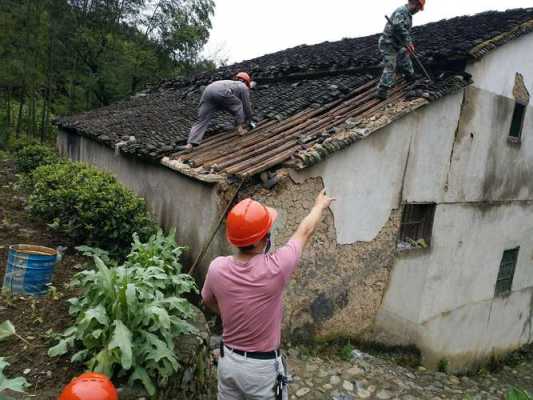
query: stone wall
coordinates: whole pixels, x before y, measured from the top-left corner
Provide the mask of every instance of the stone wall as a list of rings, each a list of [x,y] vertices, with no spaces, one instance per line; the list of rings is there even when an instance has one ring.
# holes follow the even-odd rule
[[[284,333],[292,339],[307,341],[313,338],[327,339],[341,336],[363,338],[369,333],[378,310],[388,283],[393,261],[396,238],[399,225],[399,212],[394,209],[388,221],[374,240],[346,245],[337,244],[334,218],[331,211],[327,212],[317,231],[306,248],[299,268],[287,289],[285,301]],[[279,210],[279,218],[273,230],[273,238],[276,246],[281,246],[287,241],[313,206],[316,195],[323,189],[322,178],[309,178],[298,184],[287,177],[269,192],[257,186],[246,190],[241,195],[241,199],[249,196]]]

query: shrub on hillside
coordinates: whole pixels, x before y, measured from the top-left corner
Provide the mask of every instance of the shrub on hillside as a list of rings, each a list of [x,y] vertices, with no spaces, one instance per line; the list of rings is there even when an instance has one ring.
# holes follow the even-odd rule
[[[49,222],[49,226],[62,233],[77,243],[83,243],[110,251],[113,255],[122,256],[129,252],[132,236],[135,231],[143,241],[155,232],[155,225],[147,213],[145,202],[119,183],[111,175],[80,163],[66,162],[62,164],[48,165],[37,168],[31,175],[32,188],[29,198],[29,206],[32,214]]]
[[[30,144],[28,145],[22,146],[16,149],[16,158],[15,162],[17,171],[24,174],[30,173],[39,167],[45,165],[50,165],[63,162],[55,150],[48,146],[37,144]]]

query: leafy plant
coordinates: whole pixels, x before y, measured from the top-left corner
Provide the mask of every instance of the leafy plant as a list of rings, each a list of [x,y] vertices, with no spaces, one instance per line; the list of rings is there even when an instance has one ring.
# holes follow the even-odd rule
[[[135,234],[132,250],[123,265],[106,265],[99,256],[108,257],[104,251],[83,247],[83,253],[93,253],[95,268],[78,273],[72,282],[73,286],[82,289],[81,297],[70,299],[70,314],[76,318],[75,324],[62,334],[58,343],[48,351],[50,356],[62,355],[73,349],[79,350],[71,357],[71,362],[84,362],[88,368],[112,376],[128,376],[130,384],[140,380],[150,395],[156,394],[156,384],[165,386],[171,376],[180,370],[179,358],[174,352],[175,341],[183,334],[196,331],[186,320],[192,316],[192,305],[181,295],[197,290],[191,277],[181,273],[182,266],[179,261],[183,248],[176,246],[174,233],[166,236],[160,231],[143,244]]]
[[[36,169],[31,175],[32,191],[29,197],[29,206],[32,214],[49,222],[51,228],[63,233],[75,242],[81,242],[107,250],[117,256],[125,256],[129,250],[132,233],[137,232],[142,241],[148,239],[155,231],[155,225],[148,216],[144,200],[140,198],[120,184],[111,175],[80,163],[67,162],[64,164],[43,166]]]
[[[29,385],[25,378],[21,377],[11,378],[6,377],[4,374],[4,369],[10,365],[3,357],[0,357],[0,400],[7,400],[11,398],[3,394],[7,390],[13,391],[15,392],[24,393],[25,389],[30,386]],[[18,336],[14,327],[12,323],[8,320],[0,324],[0,341],[1,341],[13,335]]]
[[[442,359],[440,360],[439,360],[437,368],[438,371],[443,373],[447,373],[449,368],[449,361],[446,359]]]
[[[30,173],[37,168],[44,165],[50,165],[59,163],[63,161],[55,151],[55,150],[47,146],[38,144],[29,144],[29,145],[20,147],[16,152],[16,158],[15,163],[17,171],[25,174]]]
[[[352,353],[354,349],[354,347],[350,344],[352,343],[347,343],[341,348],[339,352],[339,356],[342,360],[347,361],[351,361],[352,359]]]
[[[512,388],[506,395],[506,400],[533,400],[533,395],[523,390],[516,388]]]

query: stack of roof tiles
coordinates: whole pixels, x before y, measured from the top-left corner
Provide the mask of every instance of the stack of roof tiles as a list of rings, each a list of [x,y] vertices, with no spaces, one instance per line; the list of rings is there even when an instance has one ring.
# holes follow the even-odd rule
[[[357,117],[365,117],[379,106],[373,96],[374,81],[380,72],[381,58],[377,47],[378,35],[297,47],[219,69],[213,73],[199,74],[190,79],[168,80],[130,99],[104,108],[58,120],[58,126],[111,146],[121,143],[120,151],[139,157],[157,160],[173,155],[175,146],[183,142],[196,118],[197,106],[203,87],[211,81],[231,78],[234,73],[241,70],[250,71],[259,85],[252,95],[257,121],[261,123],[256,133],[260,133],[266,142],[260,146],[252,139],[238,139],[231,132],[206,141],[198,158],[206,160],[206,146],[242,145],[243,156],[234,163],[217,157],[205,166],[205,173],[224,170],[220,165],[230,165],[228,173],[248,175],[260,172],[261,168],[250,168],[255,163],[261,163],[269,167],[293,159],[304,149],[313,144],[331,141],[335,127]],[[463,71],[467,62],[480,57],[497,46],[533,30],[533,8],[495,12],[488,12],[472,16],[449,19],[414,28],[413,34],[417,50],[436,80],[433,84],[422,82],[409,86],[400,83],[393,101],[406,101],[418,97],[424,98],[429,101],[447,94],[469,83]],[[287,146],[289,142],[295,145],[285,150],[285,158],[274,152],[260,161],[245,158],[246,153],[253,157],[268,148],[273,130],[287,136],[284,141],[272,142]],[[222,113],[213,124],[209,134],[232,130],[232,118]],[[316,129],[300,129],[297,125],[291,126],[290,121],[309,124],[305,115],[314,119]],[[180,157],[194,168],[203,164],[189,155]],[[304,132],[311,134],[310,138],[301,138]],[[338,113],[332,121],[330,112]],[[290,129],[283,131],[284,126]]]

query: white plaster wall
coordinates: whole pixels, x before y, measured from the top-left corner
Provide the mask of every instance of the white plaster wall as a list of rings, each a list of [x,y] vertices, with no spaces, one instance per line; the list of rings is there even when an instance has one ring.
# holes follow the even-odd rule
[[[427,269],[425,286],[421,304],[418,322],[423,322],[442,314],[456,309],[466,304],[475,303],[493,298],[501,259],[504,250],[521,247],[516,272],[522,278],[520,282],[515,278],[513,289],[529,287],[533,287],[533,263],[530,257],[533,251],[533,204],[512,203],[499,205],[480,207],[476,205],[439,205],[437,209],[431,251],[407,262],[413,265],[425,265]]]
[[[532,340],[531,318],[533,303],[533,203],[513,202],[483,207],[473,204],[439,204],[436,211],[431,249],[413,254],[407,253],[398,257],[395,263],[391,281],[377,320],[378,329],[391,329],[390,321],[394,318],[418,324],[416,342],[429,356],[472,360],[488,355],[493,349],[502,350],[517,347]],[[520,250],[513,285],[513,294],[504,299],[494,297],[495,287],[503,251],[519,246]],[[403,330],[402,324],[395,322],[399,329]],[[463,365],[463,361],[457,361],[458,365]]]
[[[527,107],[522,134],[522,145],[511,144],[508,139],[515,102],[509,98],[471,87],[466,90],[463,110],[453,152],[452,162],[449,173],[448,191],[445,197],[445,202],[470,202],[533,199],[533,133],[533,106]]]
[[[59,131],[57,141],[58,150],[73,160],[88,163],[112,174],[124,185],[145,199],[151,214],[155,216],[160,225],[166,229],[175,228],[178,243],[189,247],[186,258],[187,262],[191,263],[197,256],[217,221],[218,206],[215,186],[204,184],[180,175],[163,166],[146,163],[119,155],[115,155],[112,150],[91,140],[61,131]],[[222,254],[226,246],[223,234],[219,233],[209,251],[204,258],[199,270],[203,272],[212,258],[216,255]]]
[[[450,367],[461,369],[478,360],[488,359],[491,355],[499,355],[520,347],[533,341],[532,317],[531,308],[533,304],[533,287],[514,292],[507,298],[493,298],[480,302],[468,304],[442,316],[427,321],[420,326],[419,345],[424,353],[426,363],[436,365],[440,359],[446,359],[451,362]]]
[[[435,203],[443,201],[447,185],[450,158],[464,95],[463,91],[456,94],[451,95],[431,105],[426,112],[420,113],[420,119],[416,129],[410,153],[406,177],[403,189],[404,193],[403,198],[405,202],[423,203],[424,202]]]
[[[521,73],[524,77],[528,89],[531,95],[533,95],[533,34],[529,34],[508,43],[487,55],[479,61],[472,64],[465,70],[472,75],[475,87],[500,95],[512,98],[512,93],[515,81],[515,76],[516,72]]]
[[[438,201],[442,196],[449,163],[449,151],[452,145],[462,98],[462,92],[441,100],[413,113],[350,147],[327,160],[305,171],[303,175],[307,177],[321,176],[327,191],[338,199],[332,206],[335,221],[338,244],[349,244],[361,241],[371,241],[377,236],[390,216],[391,210],[399,207],[401,198],[411,201]],[[404,186],[405,193],[401,194]]]
[[[455,118],[457,130],[452,135],[432,136],[419,130],[414,138],[404,188],[404,198],[410,202],[437,201],[431,249],[415,253],[404,253],[397,258],[383,304],[376,320],[377,332],[402,344],[415,343],[422,349],[430,364],[438,362],[439,357],[451,360],[454,367],[461,367],[474,360],[488,357],[492,351],[502,352],[533,341],[533,178],[533,108],[528,106],[520,146],[507,142],[514,105],[512,94],[516,72],[522,73],[527,87],[533,95],[533,34],[502,47],[468,68],[476,83],[465,91],[460,121],[454,117],[446,120],[451,108],[439,109],[434,119],[450,126]],[[493,297],[503,251],[521,246],[511,295],[505,299]],[[407,341],[397,338],[407,332]]]

